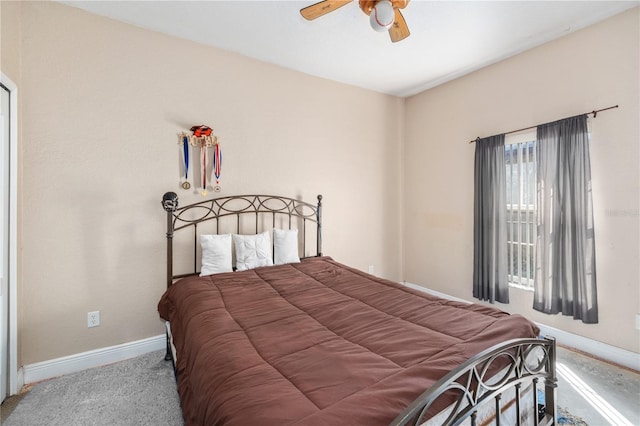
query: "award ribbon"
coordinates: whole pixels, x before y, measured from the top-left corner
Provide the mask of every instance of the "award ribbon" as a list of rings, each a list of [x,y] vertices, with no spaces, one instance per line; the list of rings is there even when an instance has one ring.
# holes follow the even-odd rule
[[[222,157],[221,151],[219,143],[214,144],[213,163],[213,172],[215,177],[216,183],[215,188],[214,186],[214,191],[219,192],[220,190],[219,181],[221,173],[221,169]]]
[[[183,153],[185,169],[185,182],[182,183],[182,188],[186,189],[190,189],[190,185],[188,181],[189,159],[189,139],[187,135],[183,136]]]
[[[201,173],[202,177],[202,195],[206,197],[207,191],[206,192],[207,183],[207,176],[206,172],[207,166],[207,150],[206,145],[204,141],[202,141],[201,144],[201,165],[202,169]]]

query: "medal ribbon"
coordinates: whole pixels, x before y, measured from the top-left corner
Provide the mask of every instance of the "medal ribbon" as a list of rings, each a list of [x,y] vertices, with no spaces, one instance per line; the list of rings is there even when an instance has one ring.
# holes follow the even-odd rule
[[[207,164],[207,154],[206,150],[207,150],[205,143],[202,140],[201,144],[202,174],[201,172],[202,178],[202,187],[206,192],[207,182],[206,172]]]
[[[185,174],[185,180],[189,181],[188,180],[189,159],[189,143],[188,136],[185,135],[183,138],[183,150],[184,154]]]
[[[222,157],[220,147],[218,143],[217,142],[214,146],[213,167],[214,177],[215,175],[216,180],[216,184],[220,183],[219,182],[220,177],[221,173],[221,167]]]

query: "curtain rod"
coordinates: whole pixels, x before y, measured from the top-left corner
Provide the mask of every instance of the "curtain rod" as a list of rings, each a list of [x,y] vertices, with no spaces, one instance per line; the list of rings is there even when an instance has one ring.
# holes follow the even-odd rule
[[[593,114],[593,118],[596,118],[597,114],[597,113],[608,110],[617,108],[619,107],[618,105],[614,105],[609,107],[585,113],[578,115],[586,115]],[[532,129],[537,127],[537,125],[533,125],[535,126],[531,126],[503,133],[506,134],[504,135],[515,133],[526,130]],[[476,142],[481,139],[478,137],[474,140],[469,141],[469,145]],[[572,117],[567,117],[565,118],[570,118],[575,116],[570,116]]]

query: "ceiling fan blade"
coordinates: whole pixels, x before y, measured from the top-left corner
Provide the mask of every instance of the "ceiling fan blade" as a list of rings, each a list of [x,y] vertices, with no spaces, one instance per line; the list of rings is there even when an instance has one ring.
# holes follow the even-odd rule
[[[324,15],[337,9],[351,2],[353,0],[324,0],[304,8],[300,10],[301,15],[308,20],[312,20]]]
[[[396,8],[394,9],[395,13],[395,18],[393,24],[389,30],[389,34],[392,42],[397,42],[407,38],[410,34],[408,27],[404,18],[400,10]]]

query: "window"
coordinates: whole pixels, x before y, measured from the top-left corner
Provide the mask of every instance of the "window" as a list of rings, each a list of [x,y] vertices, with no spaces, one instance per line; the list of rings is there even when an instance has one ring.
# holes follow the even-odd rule
[[[506,136],[505,145],[506,178],[507,228],[507,271],[509,284],[528,289],[533,289],[535,264],[536,216],[536,137],[535,131],[524,134]]]

